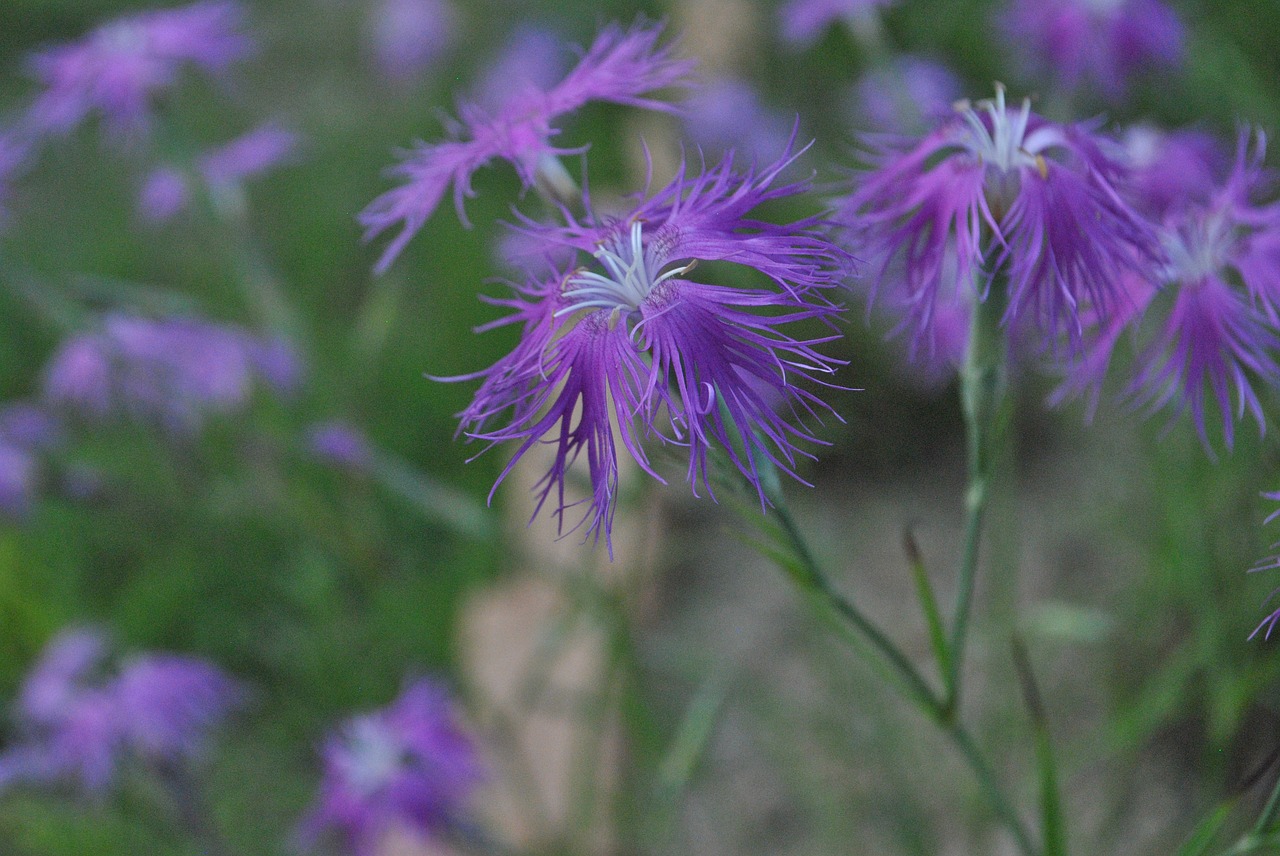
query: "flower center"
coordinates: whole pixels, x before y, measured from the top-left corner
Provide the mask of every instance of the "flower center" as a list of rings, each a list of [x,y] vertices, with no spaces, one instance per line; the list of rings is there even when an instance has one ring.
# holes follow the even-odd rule
[[[563,296],[569,303],[555,313],[557,317],[588,309],[604,308],[618,310],[635,311],[663,281],[692,270],[693,262],[658,273],[667,261],[666,253],[659,242],[644,243],[641,223],[635,220],[626,234],[619,233],[601,245],[593,254],[607,272],[579,270],[567,279]]]
[[[1221,211],[1214,211],[1193,219],[1174,230],[1170,230],[1165,239],[1165,249],[1168,261],[1165,279],[1189,284],[1202,281],[1208,277],[1216,275],[1225,267],[1235,245],[1236,235],[1228,220]]]
[[[1046,125],[1027,134],[1027,130],[1031,113],[1029,99],[1024,99],[1021,109],[1014,111],[1007,108],[1004,87],[997,85],[995,99],[982,101],[978,105],[987,116],[986,123],[975,107],[967,107],[963,114],[969,134],[961,143],[975,158],[1004,174],[1032,167],[1043,175],[1046,169],[1042,152],[1062,140],[1060,133],[1053,125]]]
[[[402,745],[384,725],[372,717],[364,717],[353,722],[347,733],[347,751],[344,758],[345,777],[354,791],[365,796],[375,793],[387,784],[402,766],[404,761],[404,750]]]

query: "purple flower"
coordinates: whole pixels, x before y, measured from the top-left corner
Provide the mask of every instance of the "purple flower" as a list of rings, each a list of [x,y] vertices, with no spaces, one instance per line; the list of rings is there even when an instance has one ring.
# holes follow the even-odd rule
[[[526,189],[539,183],[572,184],[555,156],[582,150],[558,148],[550,142],[559,130],[552,124],[560,117],[592,101],[604,101],[657,110],[670,110],[665,103],[645,96],[649,92],[682,83],[691,71],[692,61],[676,59],[670,46],[658,47],[659,27],[642,23],[625,30],[616,26],[606,27],[572,70],[557,85],[544,89],[531,85],[507,98],[499,109],[489,110],[470,102],[459,105],[461,121],[447,141],[420,145],[389,172],[405,183],[375,199],[359,216],[368,240],[400,223],[403,231],[388,245],[374,271],[382,274],[433,212],[451,183],[457,215],[466,223],[463,200],[472,194],[471,174],[495,158],[511,161]]]
[[[1276,626],[1280,621],[1280,609],[1276,609],[1260,623],[1249,636],[1250,641],[1265,629],[1264,639],[1269,639]],[[1250,572],[1280,569],[1280,555],[1264,558]],[[1280,492],[1269,493],[1263,492],[1262,497],[1274,502],[1280,502]],[[1270,523],[1280,515],[1280,508],[1267,516],[1263,525]],[[1276,589],[1268,596],[1267,601],[1272,600],[1280,590]],[[1280,548],[1280,543],[1272,545],[1272,549]]]
[[[1160,222],[1180,207],[1206,204],[1217,190],[1230,167],[1230,154],[1216,137],[1202,131],[1190,130],[1164,132],[1148,126],[1139,126],[1128,129],[1123,140],[1126,158],[1131,171],[1129,191],[1138,206],[1148,216]]]
[[[453,41],[457,27],[455,10],[446,0],[376,0],[370,9],[369,34],[378,66],[387,77],[399,81],[407,81],[421,74],[437,62]]]
[[[460,816],[469,797],[483,777],[475,743],[459,723],[451,697],[441,684],[420,678],[406,686],[399,698],[386,708],[352,718],[327,740],[322,750],[324,773],[317,801],[302,823],[299,836],[304,847],[314,847],[325,833],[333,830],[357,856],[374,856],[385,835],[396,830],[427,837],[440,832]]]
[[[342,422],[323,422],[314,424],[307,430],[307,445],[312,454],[324,461],[337,466],[357,471],[367,469],[373,459],[373,449],[364,433],[352,425]]]
[[[535,25],[520,24],[508,39],[501,52],[477,83],[469,100],[491,114],[500,112],[532,91],[545,92],[551,90],[564,76],[568,70],[562,39],[552,31]]]
[[[915,134],[930,127],[953,112],[952,106],[961,95],[960,82],[950,70],[935,61],[913,55],[899,55],[889,64],[872,69],[860,79],[856,87],[856,114],[874,131],[886,133]]]
[[[1120,165],[1106,152],[1107,143],[1086,127],[1056,124],[1033,114],[1025,101],[1021,109],[1007,108],[1002,88],[995,98],[944,120],[917,142],[880,141],[872,169],[843,203],[840,217],[852,241],[852,251],[872,264],[872,291],[891,291],[891,303],[907,306],[908,324],[922,347],[928,350],[940,306],[987,299],[996,270],[1002,270],[1007,307],[1002,320],[1010,332],[1037,331],[1041,350],[1053,349],[1064,337],[1073,351],[1080,345],[1087,316],[1106,316],[1127,298],[1120,279],[1130,272],[1146,273],[1157,257],[1155,232],[1120,196],[1114,183],[1121,177]]]
[[[299,145],[298,134],[269,122],[206,153],[195,162],[196,171],[211,193],[216,195],[234,191],[245,180],[256,177],[290,161],[296,155]],[[189,205],[192,192],[190,175],[175,167],[166,165],[155,168],[144,183],[139,195],[139,210],[149,221],[160,222],[170,219]]]
[[[13,403],[0,408],[0,516],[16,520],[23,518],[28,514],[36,498],[41,469],[38,453],[58,444],[61,436],[60,426],[52,416],[40,408],[28,403]]]
[[[122,724],[124,739],[129,748],[143,757],[160,762],[195,757],[203,750],[207,736],[243,699],[243,692],[239,686],[214,665],[194,658],[170,654],[149,653],[128,658],[122,662],[119,673],[110,685],[110,692]]]
[[[207,0],[184,7],[144,12],[102,25],[81,41],[46,49],[30,58],[30,72],[45,88],[28,111],[28,123],[35,132],[64,134],[73,130],[92,114],[99,113],[109,130],[121,136],[147,126],[152,98],[175,83],[181,67],[188,62],[211,74],[222,71],[249,52],[250,40],[240,32],[244,12],[234,0]]]
[[[237,412],[247,406],[257,376],[273,380],[266,369],[274,368],[262,358],[278,348],[241,330],[192,319],[175,318],[158,320],[120,314],[106,317],[101,330],[73,337],[55,353],[45,371],[45,397],[52,405],[68,408],[92,419],[118,417],[156,423],[172,431],[189,432],[199,428],[207,416]]]
[[[1184,37],[1183,28],[1174,12],[1160,0],[1012,0],[1001,21],[1011,43],[1018,46],[1027,65],[1071,92],[1087,85],[1114,101],[1124,94],[1128,81],[1135,73],[1155,67],[1172,68],[1182,62]]]
[[[1202,440],[1208,445],[1205,410],[1207,398],[1216,403],[1222,415],[1225,446],[1232,448],[1235,421],[1249,411],[1262,429],[1264,422],[1262,406],[1253,387],[1253,378],[1271,386],[1280,384],[1280,368],[1275,355],[1280,347],[1276,326],[1280,319],[1280,204],[1258,205],[1253,199],[1274,180],[1262,166],[1266,141],[1260,133],[1250,154],[1247,134],[1241,133],[1235,167],[1225,184],[1207,204],[1185,208],[1166,219],[1164,234],[1167,265],[1158,278],[1173,303],[1157,335],[1139,352],[1132,390],[1137,402],[1154,410],[1169,406],[1176,415],[1188,409]]]
[[[893,5],[897,0],[791,0],[778,11],[784,37],[790,44],[803,45],[815,41],[827,27],[840,21],[845,21],[857,26],[861,21],[874,15],[879,8]]]
[[[243,699],[239,686],[212,665],[195,658],[164,654],[141,655],[114,667],[105,636],[97,630],[68,630],[53,639],[23,685],[14,711],[24,737],[0,756],[0,787],[21,782],[44,784],[72,780],[91,793],[100,793],[111,784],[123,759],[133,758],[158,766],[181,764],[196,758],[203,749],[209,732]]]
[[[792,122],[764,105],[755,90],[744,81],[730,78],[719,78],[696,88],[687,103],[687,111],[683,118],[686,132],[704,153],[722,154],[732,149],[747,159],[771,160],[786,149],[791,139]]]
[[[817,353],[815,346],[836,336],[813,338],[788,332],[793,322],[811,319],[829,320],[839,311],[821,295],[847,274],[847,256],[824,237],[815,217],[778,226],[750,218],[750,211],[765,202],[806,192],[807,183],[773,185],[795,157],[791,150],[765,168],[736,174],[731,158],[695,177],[681,170],[671,183],[622,219],[567,216],[567,226],[525,224],[530,233],[593,256],[596,261],[527,283],[513,298],[496,301],[515,310],[499,324],[522,324],[523,338],[512,353],[476,376],[484,378],[473,402],[462,415],[462,430],[475,439],[520,444],[498,483],[532,446],[551,443],[556,458],[538,486],[538,509],[552,496],[562,530],[567,509],[565,485],[567,468],[585,451],[592,496],[578,524],[588,522],[587,534],[609,541],[617,494],[616,437],[644,471],[658,479],[640,441],[652,435],[688,450],[687,478],[696,492],[700,483],[709,489],[709,454],[718,446],[766,502],[760,471],[765,459],[793,476],[800,445],[820,441],[774,411],[778,402],[788,414],[816,414],[827,406],[801,382],[835,372],[836,362]],[[728,262],[760,274],[770,287],[752,288],[705,284],[688,277],[698,262]]]

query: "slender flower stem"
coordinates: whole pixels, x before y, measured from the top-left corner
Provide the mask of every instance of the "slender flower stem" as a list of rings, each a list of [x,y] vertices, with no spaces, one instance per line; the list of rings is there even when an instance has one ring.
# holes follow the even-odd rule
[[[218,830],[204,791],[190,770],[180,763],[157,766],[157,772],[169,793],[181,823],[200,849],[202,856],[232,856],[232,851]]]
[[[852,603],[838,593],[822,570],[787,506],[775,473],[771,467],[763,470],[761,482],[772,505],[772,510],[797,561],[790,564],[781,563],[797,586],[815,604],[841,620],[881,656],[882,662],[897,679],[908,697],[949,738],[973,773],[984,796],[995,814],[1009,830],[1024,856],[1042,856],[1029,831],[999,786],[991,766],[966,729],[957,719],[945,700],[936,695],[901,649]]]
[[[961,373],[961,396],[967,435],[968,483],[965,498],[966,523],[963,550],[957,585],[956,604],[949,647],[950,655],[945,680],[946,693],[943,711],[952,716],[959,703],[963,665],[984,518],[989,502],[992,480],[1003,437],[1003,405],[1007,388],[1007,343],[1000,325],[1007,303],[1006,279],[999,270],[990,283],[985,299],[976,300],[973,307],[970,335],[965,363]]]

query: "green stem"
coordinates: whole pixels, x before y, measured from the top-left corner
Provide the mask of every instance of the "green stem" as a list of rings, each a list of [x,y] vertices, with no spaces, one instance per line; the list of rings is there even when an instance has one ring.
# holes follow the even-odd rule
[[[965,496],[966,523],[963,550],[957,585],[956,603],[949,649],[950,653],[944,708],[950,716],[959,704],[962,673],[983,524],[989,501],[996,460],[1003,437],[1003,405],[1007,388],[1007,346],[1001,324],[1007,302],[1006,279],[999,270],[992,278],[986,298],[974,301],[966,360],[961,373],[961,397],[967,436],[968,484]]]
[[[799,562],[792,577],[803,593],[850,625],[880,654],[906,692],[926,714],[933,716],[939,708],[939,702],[934,692],[923,679],[917,669],[895,644],[865,615],[852,603],[838,593],[821,569],[796,524],[779,491],[774,496],[772,490],[770,497],[774,512]]]
[[[761,480],[775,515],[798,562],[793,566],[785,566],[794,582],[809,599],[843,621],[876,651],[908,696],[931,721],[935,722],[956,747],[976,778],[981,791],[995,814],[1010,831],[1024,856],[1042,856],[1025,825],[999,787],[992,769],[966,729],[954,716],[946,701],[937,697],[902,651],[865,615],[852,603],[838,593],[822,570],[790,513],[772,467],[763,467]]]

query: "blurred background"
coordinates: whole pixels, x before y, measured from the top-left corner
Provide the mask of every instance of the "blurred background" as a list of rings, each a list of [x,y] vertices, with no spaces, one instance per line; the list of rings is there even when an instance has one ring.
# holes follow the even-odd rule
[[[49,638],[71,625],[105,626],[123,649],[180,651],[209,659],[250,686],[250,700],[212,746],[205,764],[213,813],[235,854],[283,854],[317,787],[320,741],[344,716],[386,705],[413,674],[441,675],[456,691],[490,772],[473,807],[488,836],[512,853],[965,854],[1012,852],[950,752],[862,661],[823,633],[780,574],[748,546],[760,509],[731,495],[693,500],[675,461],[662,458],[669,487],[629,475],[616,536],[617,561],[541,519],[527,528],[537,467],[524,467],[487,499],[510,449],[481,450],[454,435],[475,383],[429,380],[478,371],[511,349],[517,330],[472,331],[501,313],[479,299],[519,274],[501,260],[499,222],[529,203],[506,163],[479,171],[465,229],[446,202],[384,277],[370,272],[387,238],[365,243],[355,215],[394,183],[382,173],[415,141],[443,138],[458,95],[473,91],[516,33],[535,27],[559,40],[553,59],[566,69],[605,22],[661,18],[707,78],[740,88],[699,92],[686,119],[594,103],[566,120],[557,144],[587,147],[592,194],[619,196],[643,188],[646,144],[661,181],[682,153],[726,147],[775,155],[798,115],[800,138],[817,140],[799,166],[834,191],[857,164],[857,133],[920,126],[928,113],[876,102],[875,76],[907,53],[950,71],[937,102],[989,95],[996,80],[1043,108],[1123,126],[1195,127],[1231,144],[1242,123],[1273,131],[1280,120],[1280,6],[1269,0],[1176,3],[1187,43],[1181,67],[1139,77],[1123,97],[1056,98],[997,21],[998,4],[973,0],[904,0],[877,13],[875,30],[830,26],[800,45],[783,37],[778,5],[760,0],[665,2],[455,2],[441,31],[393,17],[396,0],[244,0],[255,51],[223,76],[184,75],[159,101],[152,145],[115,142],[94,123],[42,147],[0,197],[0,406],[76,398],[57,384],[69,344],[129,319],[198,318],[250,348],[250,389],[211,409],[67,421],[22,470],[0,471],[0,703],[8,703]],[[1166,425],[1106,399],[1088,422],[1083,405],[1045,406],[1057,379],[1028,368],[1016,377],[1015,447],[1003,465],[983,574],[967,713],[1017,799],[1033,799],[1032,734],[1012,678],[1011,634],[1027,640],[1062,756],[1066,811],[1076,853],[1172,853],[1205,811],[1238,796],[1237,829],[1274,780],[1238,789],[1280,742],[1280,687],[1274,643],[1246,641],[1279,577],[1247,573],[1280,531],[1262,526],[1280,473],[1274,442],[1243,429],[1233,452],[1208,455],[1186,420]],[[845,419],[818,428],[830,445],[804,473],[816,486],[787,485],[798,518],[843,589],[924,660],[928,649],[901,543],[909,528],[946,603],[962,529],[963,434],[954,382],[906,368],[902,344],[855,290],[838,356],[851,362],[832,404]],[[197,853],[138,784],[90,801],[68,789],[0,789],[0,855]],[[148,4],[102,0],[5,0],[0,5],[0,128],[39,95],[26,58]],[[158,211],[144,191],[164,158],[209,149],[267,122],[296,135],[283,160],[217,197]],[[817,195],[790,203],[793,218],[822,210]],[[0,747],[16,738],[4,719]]]

